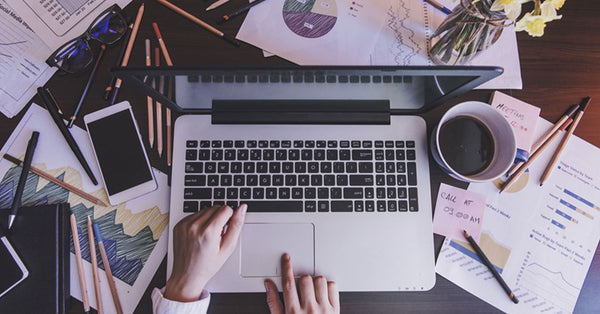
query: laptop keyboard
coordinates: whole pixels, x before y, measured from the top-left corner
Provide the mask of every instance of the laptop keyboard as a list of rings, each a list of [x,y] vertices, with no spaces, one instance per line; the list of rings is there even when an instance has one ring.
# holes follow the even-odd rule
[[[207,207],[226,204],[234,208],[241,203],[246,203],[250,212],[418,212],[415,141],[329,140],[211,140],[187,140],[186,144],[185,165],[184,212],[195,212]]]

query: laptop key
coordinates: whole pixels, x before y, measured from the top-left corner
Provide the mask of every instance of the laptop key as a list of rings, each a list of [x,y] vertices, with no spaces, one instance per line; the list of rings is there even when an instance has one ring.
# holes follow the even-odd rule
[[[289,199],[290,197],[290,188],[279,188],[279,198],[282,199]]]
[[[291,149],[293,150],[289,150],[288,157],[289,160],[300,160],[300,150],[296,149]]]
[[[251,189],[249,188],[241,188],[240,191],[240,199],[250,199],[252,195]]]
[[[238,197],[238,192],[239,192],[238,188],[228,188],[227,191],[227,199],[237,199]]]
[[[350,175],[350,186],[370,186],[374,185],[373,176],[371,175]]]
[[[321,212],[329,212],[329,202],[327,201],[319,201],[318,204],[318,211]]]
[[[268,173],[268,163],[264,162],[258,162],[256,165],[256,172],[259,173]]]
[[[418,211],[418,201],[417,197],[418,191],[417,193],[417,188],[412,187],[408,189],[408,195],[409,195],[408,199],[409,203],[408,205],[409,211],[414,212]]]
[[[217,172],[220,173],[229,173],[229,163],[225,162],[219,162],[217,165]]]
[[[236,186],[244,186],[245,184],[245,179],[244,175],[235,175],[233,179],[233,185]]]
[[[324,175],[324,179],[323,181],[324,185],[329,186],[335,186],[335,176],[333,175]]]
[[[253,140],[250,140],[249,142],[248,140],[246,144],[248,148],[256,148],[257,146],[257,141]]]
[[[262,199],[264,198],[264,194],[265,192],[264,188],[253,188],[253,199]]]
[[[395,199],[396,197],[396,189],[394,188],[387,188],[387,198],[390,199]]]
[[[250,151],[250,160],[256,161],[261,160],[262,154],[261,150],[255,149],[254,149]]]
[[[232,184],[232,176],[230,175],[222,175],[221,178],[221,186],[231,186]]]
[[[184,199],[212,199],[212,189],[210,188],[185,188],[184,191]]]
[[[282,173],[293,173],[294,171],[294,163],[290,162],[283,162],[282,165]]]
[[[292,141],[288,140],[285,140],[281,142],[281,147],[284,148],[290,148],[292,144]]]
[[[244,162],[243,166],[244,170],[244,173],[255,173],[255,163],[251,162]]]
[[[398,188],[397,194],[397,198],[402,199],[406,199],[407,197],[407,189],[405,188]]]
[[[204,141],[200,141],[200,147],[203,148],[209,148],[210,146],[210,141],[202,140]]]
[[[375,148],[383,148],[384,146],[384,142],[382,141],[375,141],[375,145],[374,143]]]
[[[396,201],[390,200],[389,199],[387,206],[389,212],[396,212],[397,210],[396,204],[397,205]]]
[[[242,202],[248,205],[248,212],[303,212],[304,209],[302,201],[252,201],[254,200]]]
[[[258,176],[256,175],[248,175],[246,178],[247,183],[246,181],[247,186],[257,186],[258,184]]]
[[[383,150],[375,150],[375,160],[384,160],[385,155]]]
[[[369,162],[360,162],[359,161],[358,166],[359,173],[373,173],[373,163]]]
[[[316,140],[316,147],[319,148],[325,148],[326,146],[326,141],[322,140],[318,140],[317,142]]]
[[[211,143],[211,147],[214,148],[221,148],[222,146],[222,141],[218,140],[213,140]]]
[[[398,148],[404,148],[405,146],[405,145],[404,141],[395,141],[395,147]]]
[[[337,186],[347,186],[348,184],[348,175],[338,175],[336,176]]]
[[[269,165],[269,171],[271,174],[280,173],[281,171],[281,163],[279,162],[270,162]]]
[[[351,151],[349,150],[340,150],[339,153],[339,159],[342,160],[350,160],[351,158]]]
[[[321,173],[331,173],[332,171],[332,163],[330,162],[323,162],[319,165],[321,165]]]
[[[271,184],[271,176],[269,175],[260,175],[259,180],[260,187],[261,186],[270,186]]]
[[[325,150],[315,150],[314,153],[314,159],[317,160],[325,160],[326,156]]]
[[[266,198],[269,199],[276,199],[277,197],[277,189],[275,188],[267,188],[266,191]]]
[[[223,160],[223,150],[219,149],[214,149],[216,150],[212,150],[211,158],[216,161]]]
[[[310,179],[309,175],[299,175],[298,178],[298,185],[301,186],[309,186],[310,184]]]
[[[322,175],[311,175],[311,185],[314,186],[319,186],[323,185],[323,180]]]
[[[308,165],[308,173],[318,173],[319,171],[319,164],[316,162],[309,162]]]
[[[194,149],[195,150],[191,150],[187,149],[186,152],[185,159],[188,160],[195,160],[197,159],[198,151]]]
[[[412,162],[408,162],[407,166],[408,170],[407,172],[408,178],[408,184],[411,185],[417,185],[417,184],[416,163]]]
[[[333,172],[336,173],[344,173],[344,163],[342,162],[334,162],[333,165]]]
[[[376,195],[377,199],[385,199],[386,193],[386,189],[384,188],[377,188],[376,191]]]
[[[227,140],[223,142],[223,147],[226,148],[232,148],[234,144],[232,140]]]
[[[217,175],[209,175],[207,181],[207,185],[210,186],[218,186],[219,184],[219,176]]]
[[[228,201],[227,200],[226,205],[235,210],[236,209],[237,209],[239,205],[238,202],[234,201]]]
[[[377,186],[381,186],[385,185],[385,176],[383,175],[376,175],[375,177],[375,181]]]
[[[277,149],[275,153],[275,159],[279,161],[287,160],[287,150],[283,149]]]
[[[352,160],[373,160],[373,154],[372,150],[353,150],[352,153]]]
[[[376,206],[377,204],[377,211],[380,212],[385,212],[386,210],[386,201],[377,201]]]
[[[359,141],[353,140],[355,141],[351,141],[351,147],[354,148],[360,148],[361,146],[361,142]]]
[[[397,175],[397,185],[403,186],[407,184],[407,182],[406,175]]]
[[[313,155],[312,150],[308,149],[303,149],[301,152],[301,159],[307,161],[313,160]]]
[[[404,212],[408,211],[408,207],[407,202],[406,200],[402,200],[398,202],[398,211],[400,212]]]
[[[331,188],[330,192],[331,194],[331,199],[341,199],[342,197],[342,190],[343,189],[335,187],[337,188]]]
[[[205,150],[201,149],[198,153],[198,160],[210,160],[210,152],[209,150]]]
[[[225,194],[226,192],[224,188],[215,188],[213,192],[213,198],[216,199],[225,199]]]
[[[314,201],[306,201],[304,202],[305,212],[316,212],[316,202]]]
[[[234,146],[237,148],[243,148],[245,145],[244,141],[240,140],[236,140],[234,143]]]
[[[304,162],[295,162],[294,165],[294,170],[296,171],[290,171],[291,174],[293,172],[298,173],[306,173],[307,171],[307,164]]]
[[[203,163],[201,162],[186,162],[185,165],[185,172],[188,173],[202,173],[203,167]]]
[[[374,194],[375,192],[374,188],[365,188],[365,198],[369,199],[373,199],[374,198]]]
[[[241,162],[232,162],[231,165],[231,173],[242,173],[242,169],[243,167]]]
[[[224,159],[230,161],[235,160],[236,155],[236,151],[232,149],[226,149],[224,153]]]
[[[242,149],[237,151],[237,160],[244,161],[249,159],[249,151],[245,149]]]
[[[303,189],[301,188],[292,188],[292,199],[302,199],[303,197]]]
[[[415,148],[415,141],[406,141],[406,147],[409,148]]]
[[[318,188],[317,193],[318,198],[321,199],[328,199],[329,197],[329,189],[327,188]]]
[[[316,197],[316,188],[309,187],[304,189],[304,194],[306,199],[315,199]]]
[[[205,173],[216,173],[216,163],[212,162],[209,162],[205,163]]]
[[[315,146],[316,145],[314,140],[309,140],[305,141],[305,147],[308,148],[314,148]]]
[[[184,184],[185,182],[185,186],[205,186],[206,184],[206,176],[202,175],[187,175],[186,174]]]
[[[199,208],[199,203],[196,201],[184,201],[183,208],[183,212],[187,212],[188,213],[193,212],[197,212]]]
[[[346,162],[346,172],[349,173],[357,173],[358,169],[357,163],[355,162]]]
[[[283,186],[284,184],[284,176],[282,175],[274,175],[272,178],[272,185],[275,186]]]
[[[336,150],[328,149],[327,152],[326,157],[327,155],[327,160],[332,161],[338,160],[338,151]]]
[[[209,201],[201,201],[199,207],[200,211],[201,210],[207,209],[212,207],[212,203]]]
[[[297,180],[297,179],[296,175],[286,175],[285,178],[285,182],[286,186],[296,186]]]
[[[414,150],[410,150],[410,149],[406,151],[406,159],[409,160],[415,160],[416,158],[416,151]]]
[[[373,212],[375,208],[375,206],[374,201],[365,201],[365,211],[369,212]]]
[[[304,146],[304,142],[300,140],[297,140],[293,142],[294,149],[295,148],[303,148]]]
[[[395,163],[393,162],[386,162],[385,165],[386,173],[395,173]]]
[[[354,201],[354,211],[359,212],[363,212],[364,210],[364,202],[362,201]]]
[[[275,156],[275,151],[271,149],[267,149],[263,151],[263,160],[265,160],[269,161],[274,160]]]
[[[350,147],[350,142],[346,140],[344,141],[340,141],[340,147],[342,148],[346,148]]]
[[[363,199],[364,194],[362,188],[344,188],[343,193],[344,199]]]
[[[331,204],[331,212],[353,212],[354,208],[353,207],[353,202],[351,201],[332,201]]]
[[[261,148],[267,148],[268,146],[268,141],[264,140],[260,140],[262,141],[258,141],[258,147]]]
[[[399,173],[405,173],[406,171],[406,163],[404,162],[397,162],[396,165],[396,172]]]

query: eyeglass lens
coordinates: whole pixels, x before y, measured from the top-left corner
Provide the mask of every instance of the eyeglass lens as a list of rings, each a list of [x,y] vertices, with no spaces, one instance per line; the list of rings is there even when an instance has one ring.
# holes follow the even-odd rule
[[[112,44],[121,38],[126,31],[127,27],[127,23],[126,22],[121,15],[114,11],[110,11],[105,14],[97,19],[96,22],[89,32],[91,37],[105,44]]]
[[[78,39],[71,44],[64,47],[57,53],[55,59],[58,67],[64,71],[71,73],[77,72],[88,66],[93,60],[93,55],[88,43],[85,39]]]

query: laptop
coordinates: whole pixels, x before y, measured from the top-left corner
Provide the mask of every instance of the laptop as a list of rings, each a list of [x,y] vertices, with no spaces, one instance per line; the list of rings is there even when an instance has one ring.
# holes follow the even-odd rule
[[[169,238],[176,223],[184,217],[215,204],[228,204],[233,207],[245,202],[249,206],[245,224],[236,250],[206,287],[212,292],[263,292],[265,277],[280,283],[280,257],[285,251],[291,255],[296,274],[322,275],[337,282],[341,291],[419,291],[431,289],[435,283],[434,254],[427,132],[424,120],[418,115],[501,74],[502,69],[495,67],[292,67],[288,68],[224,67],[198,68],[126,68],[113,70],[115,74],[181,115],[174,123],[174,133]],[[168,79],[174,95],[161,95],[153,90],[150,81],[162,75]],[[173,244],[169,240],[168,257],[168,277],[173,265]]]

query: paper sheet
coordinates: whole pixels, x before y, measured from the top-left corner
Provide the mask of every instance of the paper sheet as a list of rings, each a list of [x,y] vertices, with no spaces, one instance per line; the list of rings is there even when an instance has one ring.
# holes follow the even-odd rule
[[[111,206],[105,208],[89,202],[70,192],[31,173],[28,177],[23,200],[24,205],[47,203],[69,202],[78,222],[80,242],[84,260],[87,288],[91,306],[96,308],[88,242],[86,219],[89,214],[100,227],[122,305],[125,313],[132,313],[139,302],[155,273],[167,252],[167,235],[169,196],[170,190],[167,184],[167,176],[159,171],[154,170],[158,185],[158,190],[115,207]],[[1,150],[0,155],[7,153],[22,159],[32,131],[36,130],[40,132],[40,136],[33,160],[33,165],[101,199],[108,204],[108,200],[102,186],[92,184],[46,110],[33,104]],[[8,161],[0,159],[0,208],[10,207],[21,169]],[[70,131],[80,147],[93,172],[101,179],[87,134],[78,127],[72,127]],[[116,313],[99,253],[97,252],[100,268],[100,280],[102,288],[102,299],[105,313]],[[73,246],[71,242],[71,295],[80,300],[81,295]]]
[[[254,7],[250,10],[236,38],[301,65],[368,65],[370,53],[383,24],[381,17],[385,12],[386,1],[360,0],[268,0]]]
[[[435,214],[433,222],[433,232],[457,240],[464,240],[463,230],[465,230],[478,242],[480,238],[481,229],[484,219],[485,195],[441,183],[436,201]]]
[[[541,108],[529,104],[498,91],[495,91],[492,96],[491,106],[503,115],[510,124],[515,134],[517,148],[525,151],[530,152],[533,141],[535,131]]]
[[[600,169],[596,166],[600,157],[600,149],[576,137],[572,137],[558,164],[547,183],[540,187],[539,179],[559,142],[553,143],[511,189],[499,195],[497,187],[502,182],[471,184],[468,189],[488,195],[482,237],[479,244],[519,299],[519,304],[512,303],[487,269],[465,243],[446,239],[437,260],[436,271],[459,286],[501,310],[510,313],[555,313],[572,312],[593,258],[600,238]],[[539,136],[552,125],[539,118],[535,136]]]
[[[111,6],[116,3],[123,9],[131,0],[15,0],[10,2],[13,8],[45,42],[49,47],[52,52],[68,41],[84,33],[99,14]]]
[[[433,65],[427,54],[430,37],[445,18],[445,14],[422,0],[396,0],[386,3],[385,26],[382,30],[371,54],[371,64],[376,65]],[[500,66],[504,68],[504,73],[500,76],[479,86],[478,88],[495,89],[522,89],[522,82],[516,35],[513,27],[503,29],[503,33],[495,44],[475,58],[470,65],[485,65]],[[453,0],[437,0],[448,8],[454,8],[458,2]]]
[[[0,83],[0,112],[9,118],[17,115],[35,94],[38,87],[46,83],[56,70],[45,63],[46,58],[51,54],[51,50],[28,26],[23,20],[4,0],[0,0]]]

